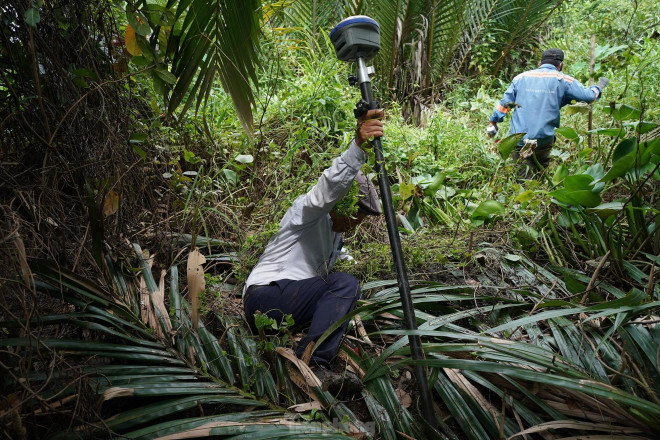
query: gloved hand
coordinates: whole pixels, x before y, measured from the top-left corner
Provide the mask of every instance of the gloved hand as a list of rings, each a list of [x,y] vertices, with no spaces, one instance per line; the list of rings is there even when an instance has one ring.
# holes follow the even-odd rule
[[[487,135],[492,138],[493,137],[497,134],[498,130],[496,123],[492,122],[491,121],[486,130]]]
[[[601,91],[608,85],[609,81],[607,78],[603,77],[601,77],[596,85],[599,87]]]

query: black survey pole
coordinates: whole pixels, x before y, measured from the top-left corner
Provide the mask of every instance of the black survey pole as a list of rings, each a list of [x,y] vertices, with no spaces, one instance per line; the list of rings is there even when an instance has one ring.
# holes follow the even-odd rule
[[[370,75],[374,73],[373,67],[367,67],[365,62],[377,54],[380,48],[380,27],[376,21],[366,16],[354,16],[342,20],[329,34],[339,60],[357,63],[357,74],[353,81],[349,77],[349,83],[359,85],[362,97],[355,110],[356,117],[363,115],[370,109],[375,109],[380,106],[373,98],[370,79]],[[374,150],[382,203],[393,257],[406,327],[410,330],[417,330],[415,314],[394,210],[388,176],[385,166],[381,138],[376,138],[372,143]],[[415,374],[422,407],[422,414],[430,429],[435,429],[437,425],[425,368],[421,363],[415,362]],[[413,361],[424,361],[424,355],[421,344],[421,338],[417,335],[408,335]]]
[[[388,174],[385,166],[381,138],[375,138],[372,142],[375,158],[375,166],[378,176],[381,199],[387,227],[389,240],[395,266],[405,323],[408,330],[417,330],[417,324],[409,284],[405,262],[403,256],[400,238],[394,210]],[[433,408],[426,370],[423,365],[415,364],[415,374],[420,396],[422,409],[424,418],[432,427],[436,428],[435,415]],[[363,58],[357,58],[357,80],[361,93],[362,99],[366,102],[369,109],[376,109],[379,105],[373,98],[369,75],[371,71],[365,64]],[[421,344],[421,338],[417,335],[408,335],[413,360],[421,360],[425,359]]]

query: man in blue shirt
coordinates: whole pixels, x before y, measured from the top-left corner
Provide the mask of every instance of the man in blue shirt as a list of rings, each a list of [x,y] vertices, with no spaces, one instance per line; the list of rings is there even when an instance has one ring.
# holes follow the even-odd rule
[[[342,233],[354,228],[369,215],[380,215],[381,209],[375,187],[360,171],[367,158],[368,139],[383,136],[382,110],[371,110],[358,120],[355,139],[346,151],[327,168],[312,189],[297,198],[281,220],[279,231],[269,242],[263,254],[246,281],[243,301],[246,318],[254,330],[254,314],[258,311],[279,322],[289,313],[297,325],[310,324],[309,332],[298,344],[296,355],[300,358],[311,343],[315,343],[328,328],[353,310],[361,294],[357,279],[346,272],[330,272],[342,249]],[[360,385],[355,376],[333,374],[330,363],[338,352],[348,322],[345,322],[315,348],[309,365],[325,387],[335,394],[358,390]],[[334,208],[350,190],[355,179],[358,186],[357,211],[351,216]]]
[[[526,133],[513,154],[514,159],[524,160],[526,164],[521,171],[523,176],[528,176],[528,168],[539,170],[538,164],[544,168],[548,165],[550,152],[555,139],[555,130],[560,124],[560,108],[574,101],[592,103],[599,99],[608,80],[602,77],[598,84],[587,88],[574,78],[561,72],[563,68],[564,54],[561,49],[553,48],[543,52],[539,68],[521,73],[515,77],[492,114],[487,133],[493,137],[498,130],[497,123],[501,122],[510,110],[514,109],[509,133]]]

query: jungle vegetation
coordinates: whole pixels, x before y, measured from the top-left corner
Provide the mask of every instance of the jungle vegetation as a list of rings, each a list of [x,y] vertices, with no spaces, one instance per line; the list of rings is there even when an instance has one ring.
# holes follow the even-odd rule
[[[660,46],[660,4],[649,0],[241,0],[54,0],[3,0],[0,11],[0,434],[9,439],[122,438],[194,438],[561,439],[654,439],[660,432]],[[364,224],[346,239],[353,259],[339,263],[363,282],[363,297],[353,314],[337,368],[354,370],[366,384],[363,393],[343,401],[322,390],[290,353],[298,330],[292,321],[259,320],[260,333],[252,335],[243,315],[240,296],[244,281],[288,206],[350,142],[355,125],[353,110],[360,93],[346,81],[353,67],[337,60],[327,34],[340,19],[357,14],[369,15],[381,25],[381,50],[375,60],[374,90],[386,111],[385,157],[406,261],[436,419],[429,425],[422,415],[384,220]],[[514,75],[537,65],[544,47],[561,47],[566,53],[566,72],[586,85],[603,76],[611,80],[600,102],[566,106],[549,168],[531,180],[517,181],[506,122],[496,143],[485,135],[489,114]]]

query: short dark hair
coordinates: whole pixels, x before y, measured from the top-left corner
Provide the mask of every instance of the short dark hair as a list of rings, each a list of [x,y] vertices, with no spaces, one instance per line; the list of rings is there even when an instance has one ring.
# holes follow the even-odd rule
[[[541,64],[551,64],[558,68],[560,63],[564,61],[564,52],[560,49],[556,48],[552,48],[544,51],[542,55]]]

